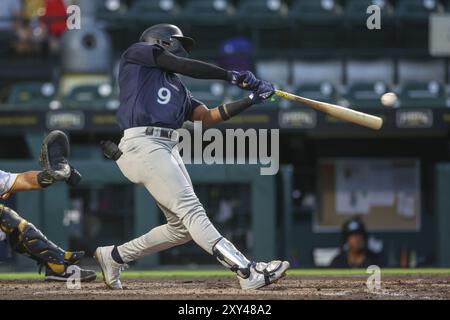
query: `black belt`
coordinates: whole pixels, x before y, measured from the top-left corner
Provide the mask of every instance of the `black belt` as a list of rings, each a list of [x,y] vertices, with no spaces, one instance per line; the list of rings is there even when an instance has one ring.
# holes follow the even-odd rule
[[[172,129],[160,127],[148,127],[145,132],[146,135],[148,135],[156,137],[161,137],[165,138],[172,139],[172,137],[177,136],[178,138],[178,132]]]

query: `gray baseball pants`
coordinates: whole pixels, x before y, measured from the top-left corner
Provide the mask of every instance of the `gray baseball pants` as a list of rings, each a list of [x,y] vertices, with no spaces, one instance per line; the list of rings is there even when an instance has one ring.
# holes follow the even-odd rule
[[[214,246],[222,236],[211,223],[202,205],[194,192],[192,183],[176,146],[178,141],[167,138],[150,136],[145,134],[147,127],[138,127],[125,130],[124,135],[120,142],[119,147],[124,154],[117,160],[117,164],[124,175],[133,183],[143,184],[156,201],[166,218],[167,223],[152,229],[147,233],[118,247],[119,253],[125,263],[135,260],[141,257],[183,244],[193,239],[198,245],[211,254]]]

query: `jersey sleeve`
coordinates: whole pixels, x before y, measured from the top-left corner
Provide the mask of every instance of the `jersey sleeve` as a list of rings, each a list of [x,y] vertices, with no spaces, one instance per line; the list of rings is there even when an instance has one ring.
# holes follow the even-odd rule
[[[193,97],[193,95],[188,89],[187,91],[187,95],[189,106],[189,111],[185,120],[190,120],[191,117],[193,112],[195,109],[196,108],[201,105],[204,105],[204,103],[197,99]]]
[[[192,111],[199,106],[204,104],[203,102],[195,98],[194,97],[192,93],[188,90],[188,98],[190,101],[191,107],[191,111]]]
[[[156,45],[150,45],[143,43],[135,43],[126,50],[122,57],[126,62],[141,65],[147,67],[155,67],[156,63],[155,59],[163,50],[162,48]]]
[[[9,196],[9,192],[12,188],[18,176],[18,174],[9,173],[4,171],[0,170],[0,197],[4,199],[5,199]]]
[[[201,105],[204,105],[204,103],[197,99],[193,97],[189,100],[191,100],[191,107],[192,111],[196,108]]]

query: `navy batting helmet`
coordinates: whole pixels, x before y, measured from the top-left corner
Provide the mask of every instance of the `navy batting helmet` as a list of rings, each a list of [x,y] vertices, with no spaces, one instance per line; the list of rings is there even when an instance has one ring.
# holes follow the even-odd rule
[[[143,32],[140,38],[140,42],[145,42],[151,44],[156,44],[160,45],[166,49],[170,52],[178,56],[186,57],[191,50],[195,42],[192,38],[184,36],[180,28],[174,25],[164,23],[151,26]]]

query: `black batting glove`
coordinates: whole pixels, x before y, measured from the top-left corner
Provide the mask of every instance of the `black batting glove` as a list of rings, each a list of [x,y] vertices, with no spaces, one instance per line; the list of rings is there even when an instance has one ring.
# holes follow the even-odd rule
[[[230,83],[235,85],[242,89],[249,90],[251,91],[256,90],[259,84],[260,80],[258,80],[252,72],[248,71],[239,71],[241,72],[234,71],[230,71],[228,75],[228,79]]]
[[[259,80],[258,79],[259,83],[257,87],[249,96],[251,100],[252,104],[257,104],[265,102],[268,99],[274,94],[275,90],[275,89],[274,85],[266,81],[262,80]]]

